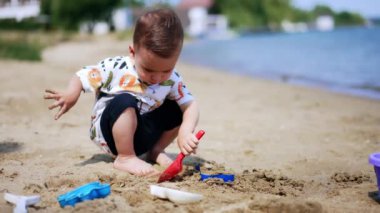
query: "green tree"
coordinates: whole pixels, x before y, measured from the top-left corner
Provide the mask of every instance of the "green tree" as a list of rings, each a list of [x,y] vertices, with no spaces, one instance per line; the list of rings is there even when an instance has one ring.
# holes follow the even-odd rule
[[[145,1],[143,0],[122,0],[122,4],[127,7],[130,7],[134,8],[139,7],[144,7],[145,5]]]
[[[215,0],[213,7],[211,7],[209,11],[212,13],[225,14],[228,18],[232,27],[237,28],[248,28],[253,29],[270,27],[276,29],[285,17],[290,17],[292,8],[289,0],[233,0],[235,1],[227,0]]]
[[[290,0],[268,0],[264,1],[260,1],[263,5],[263,12],[262,14],[265,18],[265,24],[273,29],[278,29],[281,22],[285,19],[290,19],[291,15],[292,9],[290,2]]]
[[[229,20],[231,27],[236,28],[247,28],[263,26],[264,25],[264,21],[260,15],[257,14],[262,13],[262,7],[257,0],[237,0],[233,1],[227,0],[216,0],[213,5],[210,9],[210,13],[223,14],[227,16]]]
[[[289,20],[299,22],[310,22],[319,16],[326,15],[334,16],[338,25],[347,24],[364,24],[364,19],[359,15],[346,12],[336,14],[330,7],[323,5],[317,5],[310,11],[301,10],[292,6],[292,0],[215,0],[213,5],[209,10],[210,13],[226,15],[232,28],[239,29],[262,29],[279,30],[283,20]]]
[[[296,8],[293,8],[291,13],[290,14],[290,20],[294,22],[309,22],[313,20],[313,16],[310,12]]]
[[[40,13],[45,15],[50,16],[51,14],[51,6],[52,0],[41,0],[40,3]]]
[[[51,23],[57,28],[61,28],[69,30],[77,30],[80,23],[86,21],[90,23],[90,27],[93,26],[96,21],[110,21],[113,9],[118,6],[122,4],[121,0],[60,0],[42,0],[41,5],[41,12],[44,14],[49,15]]]
[[[310,12],[312,13],[314,17],[322,16],[325,15],[334,16],[335,13],[334,12],[330,7],[323,5],[316,5],[312,11]]]
[[[355,13],[351,13],[347,11],[343,11],[339,13],[337,13],[334,17],[334,18],[336,25],[340,26],[357,25],[361,25],[365,24],[365,19],[359,14]]]

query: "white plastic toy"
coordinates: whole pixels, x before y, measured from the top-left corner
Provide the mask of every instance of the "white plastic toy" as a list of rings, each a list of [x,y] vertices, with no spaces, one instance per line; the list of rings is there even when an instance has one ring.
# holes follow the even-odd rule
[[[40,202],[40,197],[39,195],[27,196],[23,196],[6,193],[4,194],[4,199],[9,202],[14,204],[17,206],[13,209],[13,213],[27,213],[27,207],[31,205],[33,205],[39,202]]]
[[[203,199],[203,195],[193,193],[176,190],[155,185],[150,185],[150,193],[153,195],[163,199],[167,199],[173,202],[182,204],[186,203],[190,203],[197,202]]]

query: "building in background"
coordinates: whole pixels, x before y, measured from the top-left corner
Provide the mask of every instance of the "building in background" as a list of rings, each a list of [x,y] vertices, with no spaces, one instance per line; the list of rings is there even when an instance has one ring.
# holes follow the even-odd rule
[[[115,31],[123,31],[132,28],[134,23],[133,13],[132,9],[124,7],[125,8],[118,8],[114,10],[112,17],[112,21],[114,25],[115,29]]]
[[[331,16],[328,15],[318,16],[315,22],[315,28],[320,31],[329,31],[334,29],[335,25],[334,18]]]
[[[26,18],[38,17],[40,13],[40,1],[38,0],[0,0],[0,19],[15,19],[18,21],[20,21]]]
[[[177,6],[176,5],[176,10],[180,18],[184,28],[187,33],[192,37],[201,37],[205,35],[207,30],[208,8],[212,7],[213,1],[211,0],[181,0]]]
[[[329,31],[334,29],[335,27],[334,17],[328,15],[324,15],[316,18],[316,20],[310,23],[306,23],[302,22],[294,23],[287,20],[282,21],[281,26],[283,31],[289,33],[293,33],[306,32],[310,30],[325,31]]]
[[[176,4],[172,6],[173,8],[179,16],[186,32],[190,37],[197,38],[223,39],[228,38],[234,35],[229,29],[227,16],[221,15],[212,15],[208,14],[208,9],[214,4],[214,0],[181,0]],[[97,21],[93,22],[89,21],[85,21],[80,24],[79,29],[80,33],[92,33],[100,35],[109,33],[111,30],[122,31],[133,28],[134,22],[148,8],[137,8],[119,7],[114,10],[110,21]],[[43,18],[40,13],[40,0],[0,0],[0,19],[14,19],[18,21],[28,18]],[[162,2],[152,0],[151,5],[155,2]],[[47,23],[49,18],[50,17],[45,17]]]
[[[228,21],[227,17],[223,15],[212,15],[208,14],[208,9],[213,5],[214,1],[212,0],[181,0],[177,6],[176,5],[176,10],[181,20],[185,30],[187,34],[191,37],[199,38],[222,39],[233,37],[233,33],[229,30]]]
[[[298,23],[291,22],[287,20],[283,20],[281,23],[282,30],[285,32],[290,33],[295,33],[304,32],[308,31],[309,28],[307,24],[303,22],[296,22]]]
[[[126,7],[121,7],[115,9],[112,14],[112,18],[111,19],[112,23],[108,23],[104,21],[99,21],[94,23],[88,22],[84,22],[80,24],[79,31],[82,33],[89,33],[91,32],[96,35],[101,35],[108,34],[111,30],[111,24],[112,24],[114,28],[113,30],[117,32],[124,31],[129,29],[133,27],[134,21],[134,12],[135,11],[130,8]],[[91,31],[92,24],[94,25]]]

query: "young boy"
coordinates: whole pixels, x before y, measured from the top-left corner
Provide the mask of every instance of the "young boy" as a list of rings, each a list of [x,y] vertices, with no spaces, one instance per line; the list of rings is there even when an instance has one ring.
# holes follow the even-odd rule
[[[49,110],[60,107],[54,119],[58,119],[76,104],[82,90],[86,92],[92,91],[96,93],[96,102],[93,109],[90,137],[101,149],[115,156],[114,168],[134,174],[144,176],[159,173],[152,165],[136,157],[146,152],[149,159],[163,166],[171,165],[172,161],[164,152],[165,148],[178,136],[177,142],[181,152],[187,155],[194,153],[198,145],[198,141],[194,134],[199,116],[198,106],[183,82],[181,77],[174,68],[180,54],[183,43],[183,28],[177,15],[171,9],[156,9],[146,13],[137,20],[133,37],[133,46],[129,46],[129,57],[121,57],[108,58],[93,66],[87,66],[77,72],[70,81],[65,93],[47,89],[43,98],[56,100],[53,104],[49,106]]]

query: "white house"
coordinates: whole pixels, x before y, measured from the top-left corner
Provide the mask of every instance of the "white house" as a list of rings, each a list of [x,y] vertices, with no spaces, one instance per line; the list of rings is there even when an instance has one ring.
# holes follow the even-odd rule
[[[38,17],[40,14],[40,0],[0,0],[0,19],[16,19],[17,21],[21,21],[26,18]],[[126,8],[118,8],[113,13],[112,20],[114,24],[116,32],[130,28],[133,25],[132,20],[132,13],[130,9]],[[104,22],[97,22],[94,27],[94,34],[105,34],[109,32],[109,27],[108,23]],[[89,32],[89,25],[86,23],[82,23],[79,30],[82,32]]]
[[[213,2],[212,0],[181,0],[179,4],[177,6],[177,10],[178,12],[185,29],[188,34],[193,37],[199,37],[204,36],[207,30],[207,26],[208,8],[212,6]]]
[[[124,7],[122,8],[118,8],[113,11],[112,16],[112,20],[115,31],[121,31],[132,28],[133,26],[133,13],[132,9]],[[101,35],[108,34],[110,31],[110,27],[109,23],[102,21],[98,22],[96,22],[93,27],[93,33],[96,35]],[[90,25],[93,23],[83,22],[80,26],[79,32],[84,33],[89,33],[90,31]]]
[[[304,32],[308,31],[308,25],[306,23],[302,22],[300,22],[294,23],[287,20],[283,20],[281,23],[282,30],[288,33],[295,33]]]
[[[197,37],[201,36],[206,33],[207,27],[207,15],[208,17],[207,9],[203,7],[192,7],[194,8],[190,8],[188,12],[189,21],[189,26],[187,27],[187,31],[190,36]]]
[[[214,1],[212,0],[182,0],[177,6],[177,11],[180,17],[186,31],[191,37],[195,37],[199,38],[201,37],[205,37],[213,39],[220,39],[229,38],[234,35],[230,31],[228,25],[228,19],[223,15],[212,15],[208,14],[208,9],[213,5]]]
[[[116,31],[122,31],[131,28],[133,25],[133,16],[132,9],[128,8],[118,8],[113,11],[112,20]]]
[[[26,18],[37,17],[40,13],[40,1],[38,0],[0,0],[0,19],[16,19],[17,21],[21,21],[21,20]]]
[[[322,16],[320,16],[316,19],[315,24],[316,29],[322,31],[329,31],[334,29],[335,23],[333,17],[326,15]]]

